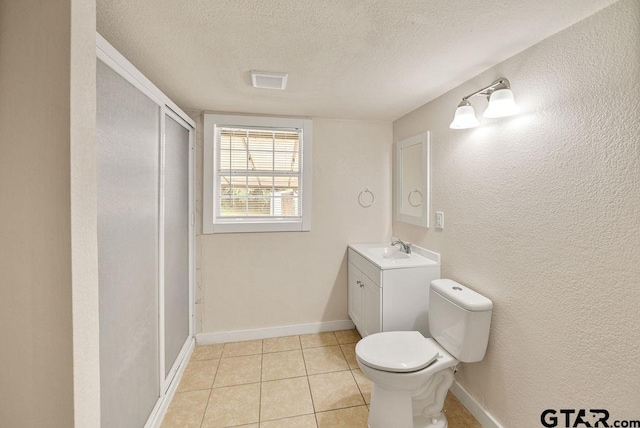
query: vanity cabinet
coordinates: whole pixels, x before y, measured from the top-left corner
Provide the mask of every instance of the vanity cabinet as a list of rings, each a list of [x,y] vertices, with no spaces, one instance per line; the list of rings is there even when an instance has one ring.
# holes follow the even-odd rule
[[[382,331],[382,318],[381,307],[382,291],[381,287],[368,277],[357,267],[353,263],[349,263],[348,278],[348,289],[349,315],[363,337],[367,335]]]
[[[422,265],[407,266],[397,265],[386,265],[367,258],[366,247],[373,244],[354,244],[348,248],[348,313],[362,337],[383,331],[420,331],[424,336],[429,336],[428,317],[429,288],[432,280],[440,278],[439,254],[437,260],[424,259]]]

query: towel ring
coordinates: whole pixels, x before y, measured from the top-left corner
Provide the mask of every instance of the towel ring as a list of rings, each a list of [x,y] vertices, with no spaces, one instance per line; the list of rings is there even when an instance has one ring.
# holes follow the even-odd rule
[[[367,188],[364,189],[364,190],[359,193],[358,200],[359,204],[364,208],[366,208],[370,207],[374,204],[375,200],[375,196],[373,192],[372,192]]]
[[[423,198],[422,194],[418,188],[414,188],[409,192],[408,196],[408,200],[409,204],[413,207],[418,207],[422,205]],[[418,194],[420,198],[419,202],[415,203],[412,201],[412,197],[414,193]]]

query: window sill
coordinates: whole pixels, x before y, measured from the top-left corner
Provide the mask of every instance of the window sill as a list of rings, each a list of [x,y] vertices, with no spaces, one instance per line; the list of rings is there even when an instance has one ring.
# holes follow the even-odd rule
[[[207,234],[230,233],[250,233],[273,232],[301,232],[310,231],[310,227],[303,224],[303,221],[294,221],[288,222],[284,221],[274,222],[246,222],[222,222],[207,224],[203,233]]]

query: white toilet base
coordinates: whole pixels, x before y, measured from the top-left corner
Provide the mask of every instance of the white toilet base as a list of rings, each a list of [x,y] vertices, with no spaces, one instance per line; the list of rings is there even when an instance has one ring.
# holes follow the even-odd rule
[[[370,409],[368,420],[368,428],[448,428],[448,423],[444,413],[434,417],[426,417],[421,415],[413,416],[412,411],[413,402],[411,392],[386,389],[374,383],[372,391]]]
[[[414,424],[412,414],[412,399],[410,391],[389,390],[374,383],[372,391],[368,422],[369,428],[413,428]]]
[[[414,428],[448,428],[448,422],[445,415],[443,414],[439,416],[432,418],[427,418],[422,416],[418,416],[414,417],[413,424]]]
[[[449,425],[443,411],[443,406],[447,392],[453,381],[456,360],[451,357],[420,372],[400,373],[382,372],[361,364],[364,373],[373,380],[373,385],[368,422],[369,428],[445,428]]]

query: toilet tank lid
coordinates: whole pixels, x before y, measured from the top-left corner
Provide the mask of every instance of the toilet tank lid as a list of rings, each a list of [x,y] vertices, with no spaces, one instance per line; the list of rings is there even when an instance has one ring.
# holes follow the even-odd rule
[[[488,311],[492,310],[493,304],[491,300],[480,294],[455,281],[448,279],[439,279],[431,281],[431,289],[441,296],[466,310],[475,312]]]

